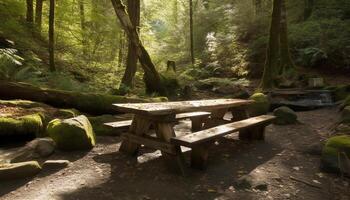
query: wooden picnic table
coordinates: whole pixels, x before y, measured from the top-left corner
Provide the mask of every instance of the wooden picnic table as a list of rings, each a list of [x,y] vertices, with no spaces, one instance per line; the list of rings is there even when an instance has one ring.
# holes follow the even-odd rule
[[[183,174],[185,170],[184,165],[183,157],[180,146],[176,145],[170,143],[171,138],[176,137],[174,129],[176,114],[200,111],[207,111],[211,113],[210,120],[204,121],[204,128],[209,128],[229,122],[223,119],[225,114],[229,111],[232,112],[233,121],[235,121],[248,118],[245,107],[254,101],[249,100],[235,99],[215,99],[213,100],[206,100],[186,101],[170,102],[148,103],[138,103],[114,104],[116,110],[121,112],[134,114],[133,120],[129,130],[129,133],[124,135],[120,150],[122,152],[132,155],[136,155],[141,144],[161,150],[162,155],[169,167]],[[152,125],[156,133],[156,137],[151,137],[148,133],[151,126]]]

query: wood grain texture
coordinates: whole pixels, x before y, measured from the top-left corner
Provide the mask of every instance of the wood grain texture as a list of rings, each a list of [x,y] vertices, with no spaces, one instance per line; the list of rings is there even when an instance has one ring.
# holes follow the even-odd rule
[[[213,100],[208,100],[186,101],[170,102],[148,103],[138,103],[118,104],[114,104],[116,110],[121,112],[138,114],[143,115],[163,115],[184,113],[188,112],[205,111],[211,111],[215,110],[235,107],[239,106],[246,105],[253,103],[254,102],[250,100],[234,99],[215,99]]]
[[[267,115],[263,115],[261,116],[255,117],[235,122],[223,125],[218,126],[208,129],[194,133],[182,136],[172,138],[171,141],[174,144],[180,145],[182,146],[193,147],[199,144],[200,143],[206,142],[215,138],[223,136],[232,133],[240,131],[240,130],[263,124],[271,122],[276,117]]]

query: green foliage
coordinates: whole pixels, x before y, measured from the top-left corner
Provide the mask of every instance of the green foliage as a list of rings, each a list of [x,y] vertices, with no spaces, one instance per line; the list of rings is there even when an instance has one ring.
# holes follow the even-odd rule
[[[266,95],[262,93],[255,93],[248,99],[255,101],[249,107],[249,112],[251,116],[256,116],[265,114],[269,112],[270,107],[270,103],[268,98],[267,95]]]

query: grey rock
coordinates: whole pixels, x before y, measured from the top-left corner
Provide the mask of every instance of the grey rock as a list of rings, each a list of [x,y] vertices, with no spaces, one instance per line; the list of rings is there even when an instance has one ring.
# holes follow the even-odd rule
[[[41,168],[37,161],[30,161],[26,162],[14,163],[8,164],[4,164],[0,165],[0,180],[9,180],[18,179],[22,178],[31,177],[35,175],[41,171]]]
[[[276,117],[274,123],[280,125],[284,125],[293,124],[297,122],[297,115],[293,110],[288,107],[284,106],[283,106],[274,110],[273,112]]]
[[[28,161],[40,158],[44,158],[49,156],[54,152],[55,148],[55,142],[50,138],[38,138],[28,143],[23,147],[20,148],[15,152],[11,155],[10,161],[11,163]]]
[[[70,163],[70,161],[66,160],[49,160],[45,161],[42,165],[42,168],[46,170],[47,169],[59,169],[67,167]]]
[[[240,177],[237,182],[237,188],[240,189],[255,189],[263,191],[267,191],[268,189],[268,184],[263,180],[255,176],[251,175],[245,175],[241,177]]]

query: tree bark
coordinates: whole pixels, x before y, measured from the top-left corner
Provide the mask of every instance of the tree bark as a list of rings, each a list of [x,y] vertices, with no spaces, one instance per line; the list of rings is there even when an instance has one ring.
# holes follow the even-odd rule
[[[280,31],[280,54],[281,54],[280,58],[281,58],[279,74],[283,76],[288,79],[294,78],[295,72],[295,67],[290,55],[288,38],[287,19],[286,3],[285,0],[281,0],[281,10]]]
[[[87,47],[86,32],[86,28],[85,13],[85,9],[84,0],[79,0],[79,5],[80,17],[81,33],[82,40],[83,52],[83,56],[86,57],[87,55]]]
[[[35,18],[35,24],[39,32],[41,32],[42,24],[42,12],[43,4],[43,0],[36,0]]]
[[[280,37],[281,5],[281,1],[283,0],[274,0],[273,3],[273,7],[271,23],[270,28],[270,33],[267,51],[267,53],[264,71],[261,84],[261,88],[266,89],[270,89],[274,87],[275,85],[275,78],[277,77],[279,69],[279,63]]]
[[[121,83],[122,87],[133,88],[134,84],[133,85],[135,75],[137,70],[137,48],[130,40],[129,42],[128,49],[127,62],[126,69]],[[140,0],[128,0],[128,8],[127,6],[129,16],[133,26],[137,28],[137,31],[139,31],[140,21]]]
[[[190,48],[191,60],[193,66],[195,63],[194,46],[194,39],[193,22],[193,1],[191,0],[189,0],[189,4],[190,16]]]
[[[26,0],[26,20],[27,22],[32,24],[34,22],[33,15],[33,0]]]
[[[304,5],[305,3],[304,10],[304,21],[306,21],[311,15],[313,10],[314,4],[314,0],[304,0]]]
[[[54,51],[55,42],[54,39],[54,33],[55,9],[55,0],[50,0],[49,17],[49,64],[51,72],[56,70],[55,66]]]
[[[128,15],[125,7],[121,0],[111,0],[116,14],[118,18],[129,39],[135,46],[137,50],[137,55],[145,74],[144,75],[144,79],[146,87],[146,92],[151,93],[155,92],[161,94],[165,94],[165,91],[161,83],[160,75],[158,73],[148,53],[140,40],[136,27],[134,27]]]
[[[45,103],[56,107],[63,108],[75,108],[80,111],[85,112],[91,114],[120,114],[116,111],[114,109],[113,103],[134,103],[145,102],[158,101],[161,99],[151,99],[147,100],[113,95],[100,94],[88,93],[84,93],[68,91],[56,90],[44,88],[37,87],[29,84],[23,83],[19,83],[3,81],[0,81],[0,99],[8,100],[11,99],[19,99],[35,101]]]
[[[262,9],[262,0],[254,0],[255,6],[255,13],[256,17],[259,17],[261,13]]]

